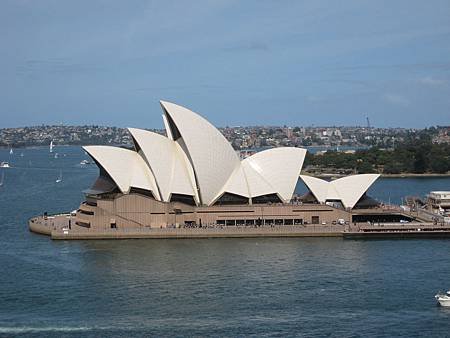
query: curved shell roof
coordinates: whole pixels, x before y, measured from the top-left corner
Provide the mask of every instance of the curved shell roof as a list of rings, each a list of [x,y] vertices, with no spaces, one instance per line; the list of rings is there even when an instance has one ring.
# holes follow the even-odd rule
[[[230,177],[221,190],[214,199],[214,201],[221,197],[225,192],[230,193],[249,198],[251,197],[248,180],[243,167],[240,163]]]
[[[128,193],[131,187],[133,187],[151,191],[156,199],[160,201],[160,197],[155,179],[152,173],[141,156],[137,152],[130,150],[117,147],[107,146],[84,146],[83,149],[100,165],[101,165],[114,181],[122,193]]]
[[[380,175],[378,174],[361,174],[359,175],[353,175],[345,177],[332,181],[327,181],[313,177],[304,175],[300,175],[301,178],[319,202],[324,203],[328,200],[341,200],[345,208],[353,208],[362,196]]]
[[[274,148],[259,152],[247,158],[242,161],[249,183],[249,188],[252,196],[254,197],[270,193],[277,193],[282,200],[287,202],[292,198],[303,164],[306,153],[306,149],[289,147],[283,147],[279,148]],[[268,185],[272,188],[272,192],[267,192]],[[263,185],[261,181],[265,181]]]
[[[183,148],[191,162],[196,177],[196,181],[200,192],[200,198],[202,203],[207,205],[211,204],[228,180],[232,174],[241,163],[236,153],[224,136],[211,124],[204,118],[188,109],[178,105],[164,101],[160,101],[167,117],[170,131],[169,135],[175,140],[178,140],[175,130],[176,128],[182,139],[179,143]]]
[[[170,201],[171,194],[175,193],[189,195],[193,196],[198,201],[193,170],[186,155],[178,144],[172,140],[166,137],[156,133],[140,129],[132,128],[128,128],[139,148],[142,156],[155,177],[157,185],[163,201]]]
[[[219,194],[216,199],[220,197],[223,193],[231,193],[250,198],[270,194],[278,194],[281,200],[288,202],[292,197],[304,160],[306,153],[306,149],[296,148],[274,148],[259,152],[243,160],[233,173]]]
[[[353,208],[358,201],[361,197],[378,178],[381,175],[377,174],[361,174],[359,175],[354,175],[341,178],[333,181],[333,185],[338,192],[341,197],[343,204],[347,207]]]
[[[314,196],[320,203],[325,203],[326,200],[330,198],[327,197],[332,193],[335,193],[334,189],[330,183],[330,182],[325,180],[305,175],[300,175],[301,178],[310,191]],[[333,192],[328,193],[331,188]]]

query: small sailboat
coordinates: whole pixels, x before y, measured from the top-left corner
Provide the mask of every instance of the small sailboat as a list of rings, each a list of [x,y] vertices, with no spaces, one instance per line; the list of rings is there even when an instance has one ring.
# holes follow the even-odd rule
[[[54,148],[53,144],[53,140],[51,140],[49,147],[49,152],[52,153],[53,151],[53,146]]]
[[[24,153],[23,152],[19,155],[22,157],[24,157]]]
[[[58,177],[55,182],[58,183],[60,183],[62,180],[62,171],[61,169]]]
[[[59,153],[55,153],[54,158],[57,159],[59,155],[57,154]]]
[[[0,181],[0,186],[3,186],[4,182],[4,175],[5,177],[4,172],[2,172],[2,175]]]
[[[13,153],[13,149],[11,148],[9,153],[10,153],[11,156]]]

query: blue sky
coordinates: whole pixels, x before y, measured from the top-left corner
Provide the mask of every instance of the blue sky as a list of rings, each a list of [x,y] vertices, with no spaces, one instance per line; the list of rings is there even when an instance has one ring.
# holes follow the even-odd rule
[[[251,125],[364,125],[368,115],[373,126],[423,127],[439,124],[450,124],[450,1],[419,0],[391,1],[263,1],[95,1],[1,0],[0,8],[0,128],[41,124],[93,124],[156,128],[162,127],[159,99],[175,102],[200,113],[218,126]]]

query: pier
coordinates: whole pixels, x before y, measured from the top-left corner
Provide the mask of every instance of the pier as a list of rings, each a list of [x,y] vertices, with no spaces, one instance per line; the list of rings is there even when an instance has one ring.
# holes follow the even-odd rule
[[[364,225],[350,228],[349,231],[345,231],[343,234],[344,239],[396,239],[419,238],[450,238],[450,224],[440,223],[409,223],[405,224],[391,223],[392,224],[368,225]]]

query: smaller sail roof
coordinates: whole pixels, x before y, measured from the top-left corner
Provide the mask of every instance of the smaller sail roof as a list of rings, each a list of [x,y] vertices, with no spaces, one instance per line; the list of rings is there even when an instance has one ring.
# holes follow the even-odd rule
[[[353,175],[345,177],[332,181],[328,181],[305,175],[300,175],[301,178],[318,201],[324,203],[328,200],[340,200],[345,208],[353,208],[359,200],[380,175],[378,174],[361,174],[359,175]]]
[[[130,150],[117,147],[105,146],[84,146],[83,148],[109,175],[121,191],[123,193],[128,193],[132,187],[151,191],[155,198],[160,201],[160,197],[155,179],[142,157],[137,152]]]

